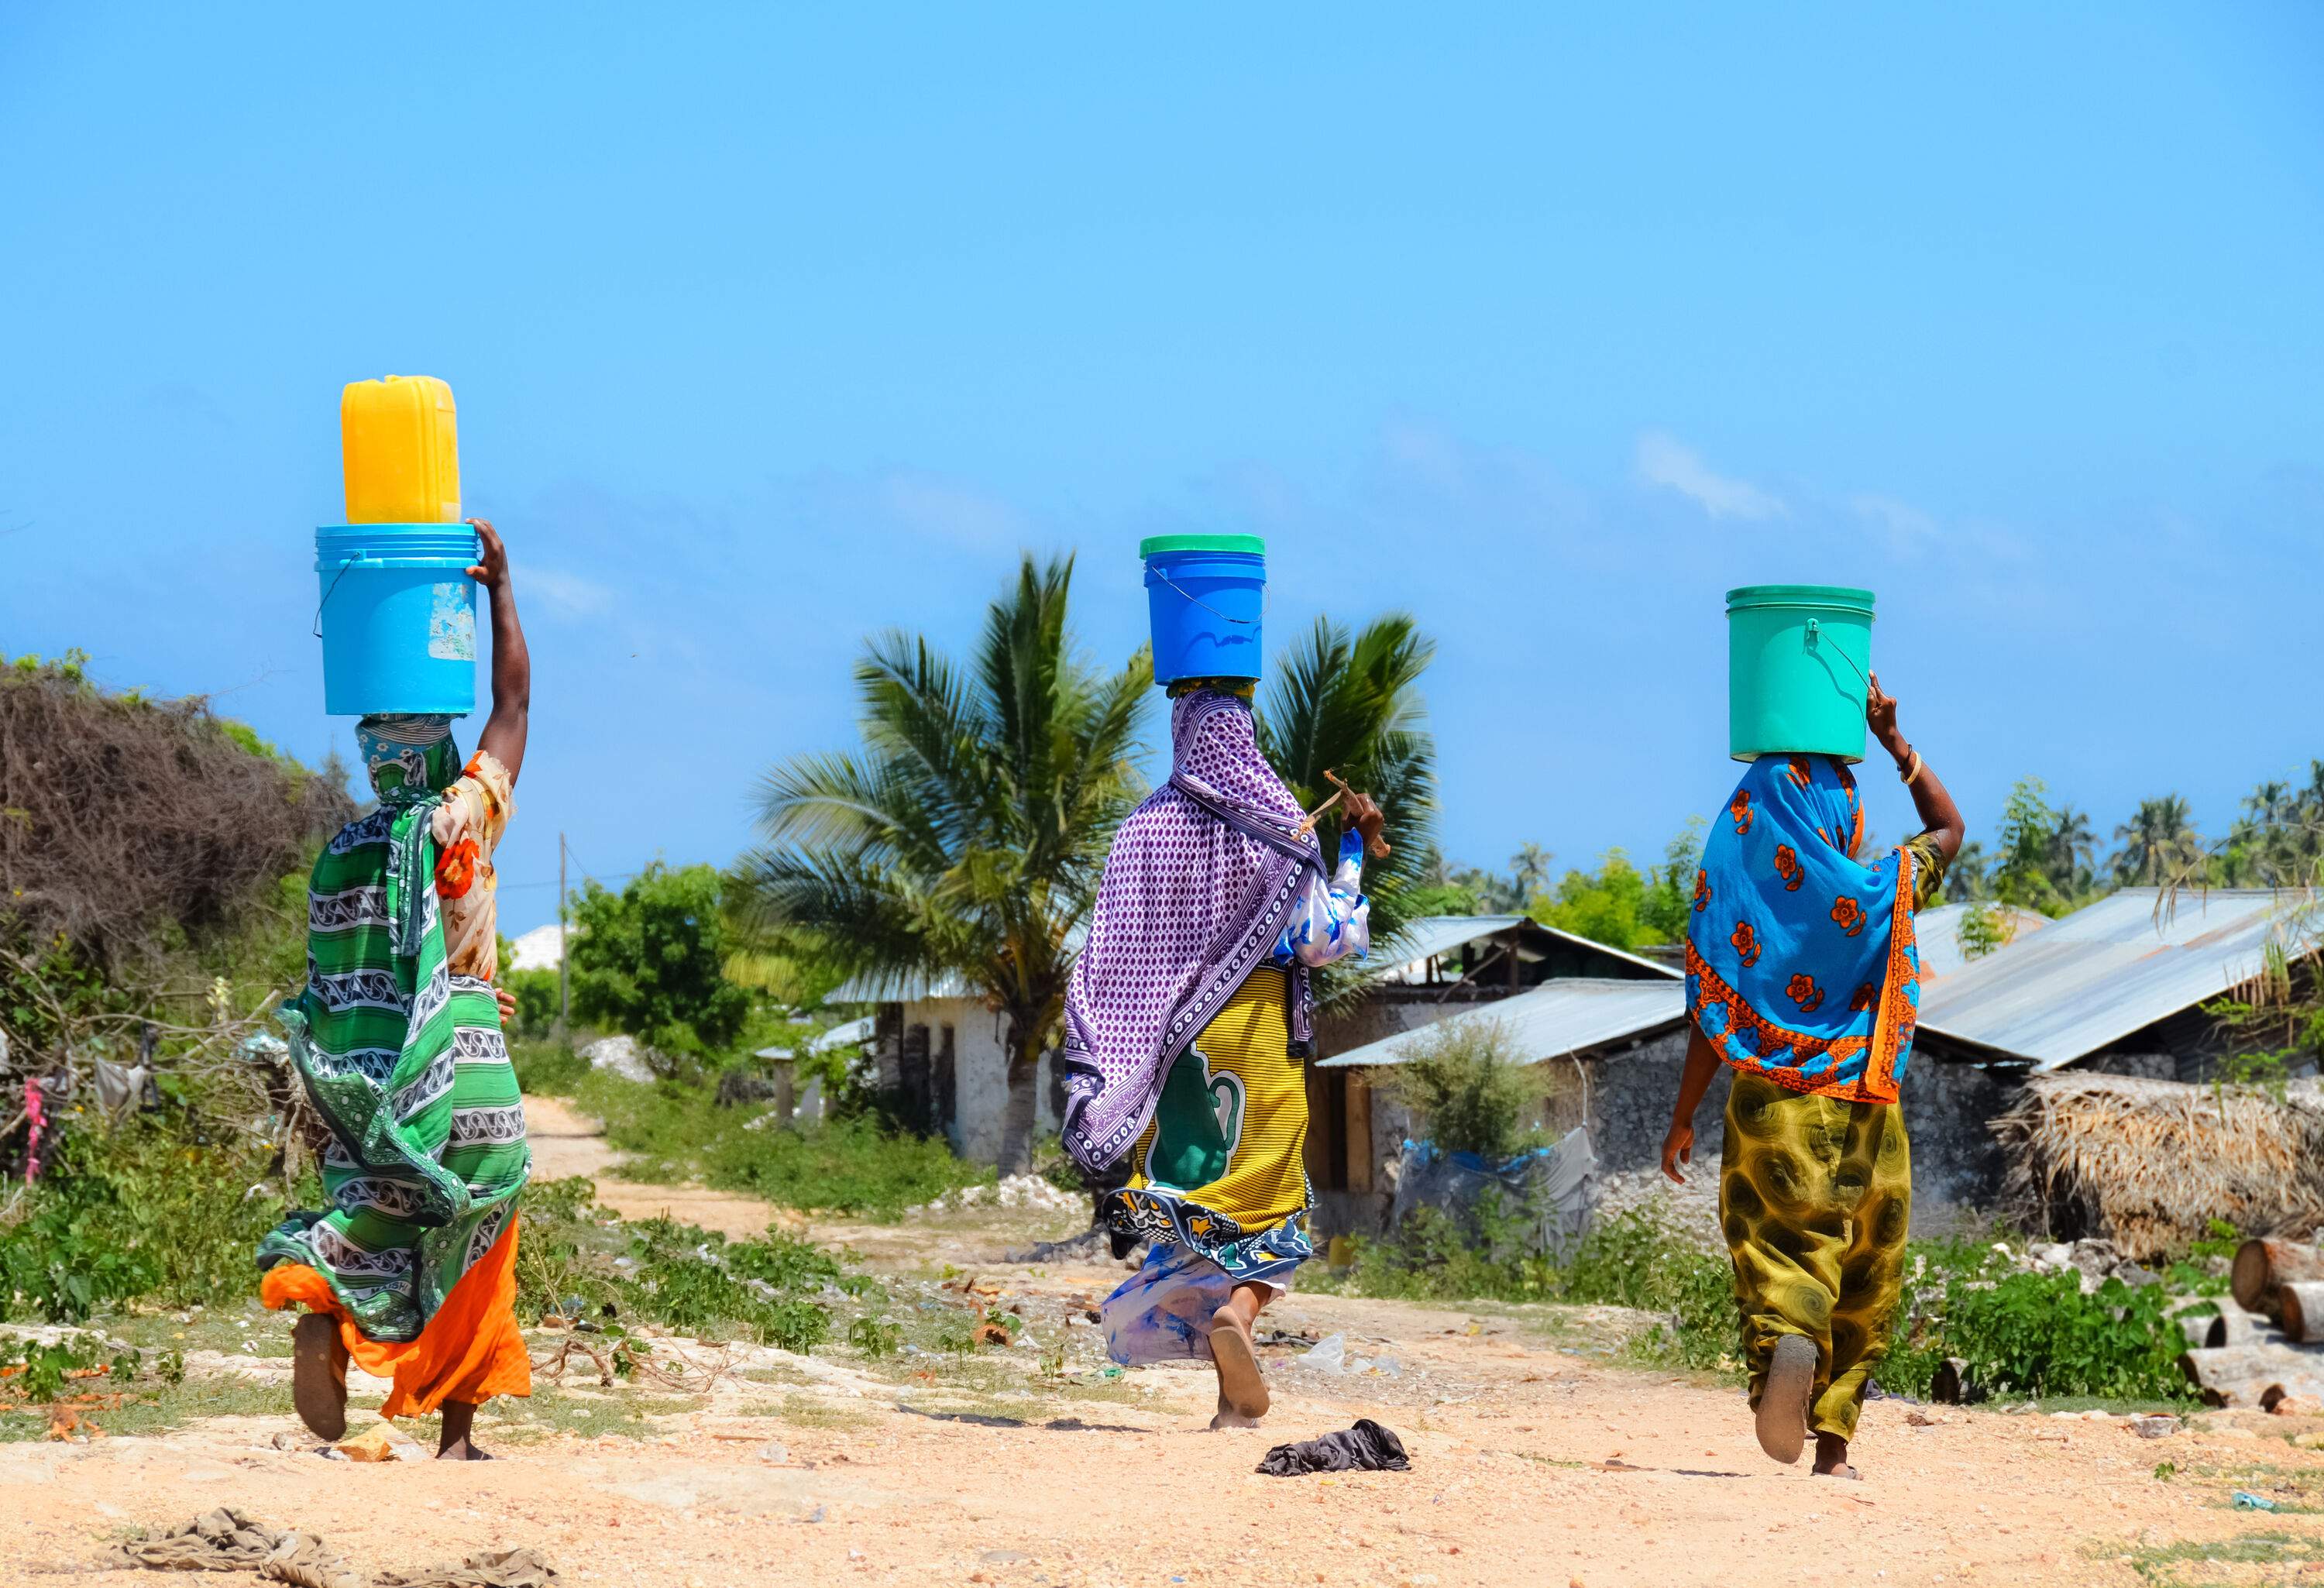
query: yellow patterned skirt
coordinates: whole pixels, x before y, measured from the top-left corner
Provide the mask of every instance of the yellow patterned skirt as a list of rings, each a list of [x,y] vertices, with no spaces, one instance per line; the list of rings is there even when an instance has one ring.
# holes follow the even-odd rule
[[[1752,1406],[1757,1408],[1774,1345],[1785,1334],[1805,1334],[1820,1350],[1811,1425],[1819,1432],[1851,1438],[1868,1380],[1885,1354],[1898,1299],[1911,1204],[1910,1152],[1901,1107],[1794,1093],[1769,1080],[1736,1068],[1727,1105],[1720,1201],[1721,1224],[1732,1260]]]
[[[1115,1233],[1187,1247],[1218,1263],[1235,1281],[1286,1286],[1290,1272],[1312,1252],[1303,1227],[1312,1197],[1303,1159],[1308,1116],[1304,1065],[1289,1056],[1288,974],[1278,968],[1255,969],[1173,1066],[1165,1081],[1154,1118],[1131,1148],[1130,1185],[1106,1199],[1105,1221]]]

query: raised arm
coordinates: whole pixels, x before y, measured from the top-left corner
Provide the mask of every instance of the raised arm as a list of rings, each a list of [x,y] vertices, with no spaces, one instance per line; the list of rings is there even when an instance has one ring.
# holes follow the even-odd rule
[[[492,524],[483,520],[469,520],[480,540],[481,562],[466,571],[487,591],[493,645],[492,709],[476,745],[501,763],[513,785],[521,769],[529,734],[529,707],[531,674],[529,652],[513,600],[504,545]]]
[[[1932,769],[1923,761],[1897,727],[1897,700],[1883,692],[1876,674],[1870,675],[1867,710],[1868,725],[1895,762],[1900,777],[1909,776],[1908,786],[1924,831],[1932,836],[1947,864],[1959,854],[1965,834],[1965,825],[1954,801]]]

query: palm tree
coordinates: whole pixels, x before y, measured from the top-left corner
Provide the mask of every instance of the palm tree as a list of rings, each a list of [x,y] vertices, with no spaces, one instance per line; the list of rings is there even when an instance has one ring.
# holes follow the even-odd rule
[[[1957,902],[1981,901],[1991,896],[1991,888],[1987,873],[1989,862],[1980,840],[1966,839],[1946,872],[1944,887],[1947,900]]]
[[[1409,919],[1406,897],[1425,876],[1435,822],[1434,746],[1417,685],[1435,650],[1407,614],[1389,614],[1354,632],[1323,616],[1280,660],[1257,714],[1259,746],[1303,807],[1313,809],[1333,792],[1323,774],[1327,769],[1377,799],[1387,817],[1392,853],[1366,863],[1365,889],[1371,900],[1370,928],[1374,943],[1388,944]],[[1327,863],[1336,852],[1340,831],[1335,813],[1326,813],[1317,830]]]
[[[797,756],[764,776],[757,821],[765,843],[742,862],[742,881],[772,922],[809,932],[850,974],[960,973],[1006,1020],[1008,1071],[1000,1168],[1004,1175],[1026,1169],[1036,1114],[1036,1066],[1060,1024],[1072,955],[1068,941],[1089,910],[1113,831],[1143,791],[1134,763],[1152,672],[1143,647],[1117,672],[1095,667],[1074,650],[1066,621],[1073,559],[1038,564],[1027,555],[1014,588],[993,605],[968,669],[960,669],[922,638],[893,631],[872,640],[855,669],[863,744],[861,752]]]
[[[1534,843],[1526,843],[1510,861],[1510,877],[1521,900],[1528,901],[1545,886],[1549,877],[1553,857],[1553,853]]]
[[[2113,859],[2116,881],[2123,885],[2166,886],[2180,879],[2202,861],[2202,846],[2191,819],[2191,808],[2186,799],[2175,794],[2141,801],[2131,821],[2116,827],[2115,836],[2122,845]]]
[[[2088,814],[2070,807],[2061,807],[2052,814],[2051,829],[2046,841],[2045,872],[2061,898],[2071,901],[2088,891],[2092,882],[2097,838]]]

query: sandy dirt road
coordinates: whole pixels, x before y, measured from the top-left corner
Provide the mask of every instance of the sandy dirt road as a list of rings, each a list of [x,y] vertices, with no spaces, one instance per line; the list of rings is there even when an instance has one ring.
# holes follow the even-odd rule
[[[1471,1310],[1295,1294],[1268,1320],[1286,1331],[1347,1334],[1352,1351],[1397,1358],[1399,1376],[1329,1377],[1268,1352],[1277,1407],[1259,1433],[1210,1434],[1208,1373],[1191,1368],[1145,1369],[1107,1387],[1111,1399],[1050,1398],[1002,1385],[974,1394],[898,1390],[820,1353],[795,1391],[731,1393],[670,1411],[644,1436],[560,1435],[512,1445],[493,1464],[346,1464],[270,1447],[281,1420],[222,1417],[158,1436],[0,1446],[0,1581],[124,1585],[153,1579],[106,1559],[108,1543],[224,1503],[316,1531],[364,1568],[412,1570],[486,1546],[540,1546],[569,1582],[666,1585],[818,1583],[1500,1584],[1787,1584],[1840,1576],[1861,1583],[2282,1582],[2324,1556],[2324,1525],[2289,1508],[2324,1497],[2324,1454],[2292,1444],[2308,1421],[2220,1413],[2164,1440],[2139,1439],[2118,1419],[1871,1405],[1858,1443],[1867,1480],[1847,1484],[1773,1466],[1758,1453],[1735,1390],[1613,1365],[1576,1347],[1589,1324],[1541,1308]],[[1068,1306],[1114,1283],[1119,1269],[1008,1265],[1004,1228],[942,1229],[923,1219],[898,1226],[818,1225],[814,1233],[894,1273],[947,1260],[1013,1294]],[[1409,1473],[1276,1480],[1251,1470],[1268,1444],[1342,1426],[1372,1415],[1399,1432],[1414,1458]],[[742,1234],[764,1227],[768,1212],[737,1197],[606,1181],[607,1201],[638,1214],[669,1211]],[[602,1172],[607,1159],[585,1122],[532,1099],[540,1173]],[[2285,1512],[2258,1517],[2229,1509],[2234,1488],[2280,1495]]]

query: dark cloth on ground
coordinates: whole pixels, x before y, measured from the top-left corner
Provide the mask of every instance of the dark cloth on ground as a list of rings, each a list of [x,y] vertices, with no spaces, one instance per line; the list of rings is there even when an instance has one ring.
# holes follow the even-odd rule
[[[1255,1470],[1261,1474],[1281,1476],[1352,1471],[1408,1471],[1410,1463],[1397,1434],[1370,1418],[1362,1418],[1348,1429],[1331,1433],[1312,1440],[1278,1445],[1268,1450]]]

